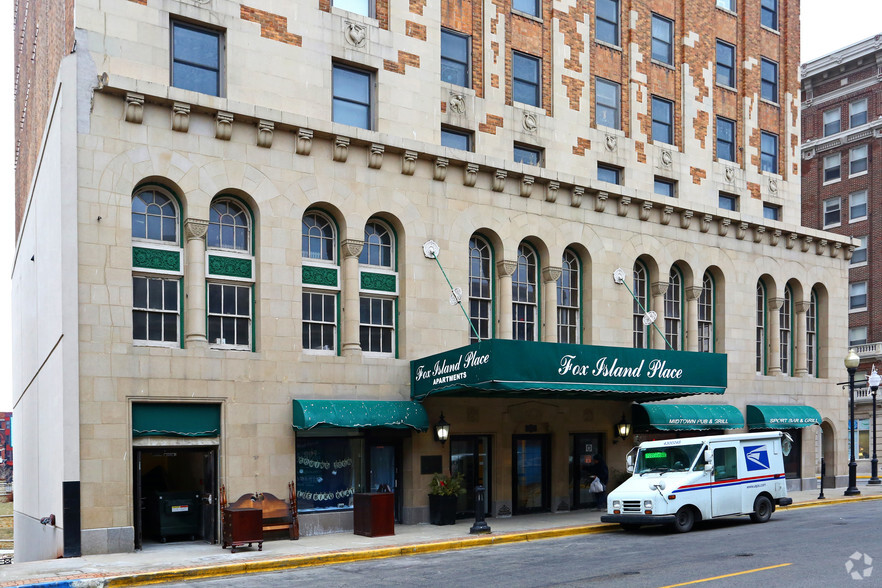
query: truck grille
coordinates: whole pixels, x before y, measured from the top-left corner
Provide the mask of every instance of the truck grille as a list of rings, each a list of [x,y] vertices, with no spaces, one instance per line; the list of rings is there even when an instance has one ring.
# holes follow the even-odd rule
[[[641,512],[641,502],[638,500],[624,500],[623,503],[623,512],[626,513],[632,512],[637,513]]]

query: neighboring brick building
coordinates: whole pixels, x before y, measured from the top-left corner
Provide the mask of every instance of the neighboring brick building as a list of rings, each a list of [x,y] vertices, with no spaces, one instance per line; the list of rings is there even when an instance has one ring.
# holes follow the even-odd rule
[[[488,516],[584,508],[592,501],[578,467],[590,453],[602,453],[620,480],[631,444],[649,437],[786,425],[797,442],[787,462],[788,486],[814,488],[821,452],[832,475],[844,475],[846,405],[839,382],[847,316],[843,303],[852,240],[801,224],[797,1],[461,0],[326,0],[306,1],[74,0],[63,3],[17,1],[18,132],[16,214],[18,230],[13,282],[17,560],[130,550],[162,535],[163,492],[181,491],[179,512],[197,512],[185,534],[213,541],[219,533],[217,495],[267,492],[283,497],[294,480],[302,532],[312,534],[352,530],[354,492],[395,489],[395,517],[401,524],[428,521],[428,483],[438,469],[468,474],[458,514],[469,517],[476,483],[486,486]],[[450,424],[450,441],[441,446],[427,430],[442,414]],[[667,422],[649,402],[676,399],[684,406]],[[636,427],[625,443],[616,443],[615,426],[623,419]],[[56,514],[57,528],[37,524],[48,512]],[[782,406],[801,417],[782,422]]]
[[[876,227],[882,223],[882,76],[882,33],[853,44],[802,65],[802,123],[803,143],[802,192],[803,224],[854,238],[860,241],[850,261],[848,311],[849,326],[848,345],[856,350],[861,359],[857,374],[856,432],[859,474],[868,474],[872,452],[870,396],[866,387],[866,378],[874,365],[882,374],[882,298],[876,295],[882,287],[882,234]]]

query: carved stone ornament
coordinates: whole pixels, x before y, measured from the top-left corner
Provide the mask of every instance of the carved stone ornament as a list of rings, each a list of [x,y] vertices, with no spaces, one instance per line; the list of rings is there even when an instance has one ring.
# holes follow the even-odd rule
[[[749,224],[745,222],[741,222],[736,231],[736,239],[742,240],[745,238],[748,227],[749,229]]]
[[[466,104],[464,95],[456,93],[451,93],[448,101],[448,105],[451,111],[456,114],[460,115],[464,115],[466,112]]]
[[[418,153],[414,151],[405,151],[402,155],[402,168],[401,173],[404,175],[411,176],[415,173],[416,161],[418,157]]]
[[[351,140],[347,137],[337,136],[334,143],[333,160],[337,162],[344,163],[347,161],[348,155],[348,148]]]
[[[816,255],[823,255],[827,247],[828,243],[827,239],[821,239],[816,242]]]
[[[832,247],[831,256],[834,258],[838,258],[840,253],[842,250],[842,244],[838,242],[835,242]]]
[[[852,258],[855,247],[851,244],[846,250],[844,256],[845,259],[850,261]]]
[[[662,225],[669,225],[670,221],[673,211],[673,206],[666,206],[663,208],[662,215],[660,221]]]
[[[803,253],[807,252],[810,247],[811,243],[813,242],[813,238],[810,236],[805,236],[802,243],[801,250]]]
[[[766,229],[764,226],[755,226],[754,229],[754,234],[753,239],[755,243],[761,243]]]
[[[777,194],[778,190],[778,184],[777,179],[773,178],[769,178],[769,189],[770,193],[775,194]]]
[[[360,239],[346,239],[341,242],[341,252],[344,258],[359,257],[364,245],[364,241]]]
[[[615,135],[607,134],[605,137],[605,141],[606,149],[610,151],[614,151],[617,146],[617,138]]]
[[[464,185],[468,187],[474,187],[476,183],[477,178],[478,166],[477,164],[467,164],[464,170]]]
[[[545,283],[557,282],[562,274],[562,267],[546,267],[542,269],[542,276]]]
[[[787,249],[792,249],[794,246],[799,237],[797,233],[790,233],[787,238],[785,245]]]
[[[134,124],[141,124],[143,120],[143,112],[144,96],[140,94],[130,92],[126,94],[125,119],[126,121]]]
[[[299,129],[297,134],[296,149],[297,154],[306,156],[310,155],[312,143],[313,135],[314,134],[312,130],[304,129]]]
[[[438,181],[445,181],[447,173],[449,162],[447,158],[439,157],[435,159],[433,171],[433,180]]]
[[[555,181],[550,181],[546,186],[546,191],[545,200],[549,202],[556,202],[558,191],[560,186],[559,182]]]
[[[207,233],[209,221],[200,219],[189,218],[184,221],[184,232],[186,240],[200,239],[204,239]]]
[[[218,112],[216,116],[216,139],[227,141],[230,140],[232,132],[232,124],[234,117],[232,113],[224,112]]]
[[[683,230],[690,228],[692,218],[694,214],[694,212],[690,210],[685,210],[680,212],[680,225]]]
[[[493,179],[492,186],[492,190],[496,192],[501,192],[504,190],[507,173],[505,170],[496,170]]]
[[[383,158],[385,148],[384,145],[378,144],[371,144],[368,153],[368,166],[372,169],[381,169]]]
[[[606,203],[610,195],[606,192],[597,192],[595,196],[595,211],[601,213],[605,212]]]
[[[185,103],[175,102],[174,101],[172,109],[172,130],[178,132],[187,133],[189,128],[190,105]]]
[[[815,149],[813,148],[808,148],[803,151],[802,156],[803,160],[811,160],[815,155]]]
[[[526,175],[522,177],[520,189],[520,196],[528,199],[531,195],[535,179],[533,176]]]
[[[513,275],[517,268],[518,264],[516,260],[502,260],[497,263],[497,270],[501,276],[507,277]]]
[[[706,214],[702,216],[700,223],[700,232],[705,233],[709,231],[710,226],[713,216],[709,214]]]
[[[571,197],[571,206],[578,208],[581,206],[584,195],[584,188],[579,186],[574,186],[572,190]]]
[[[538,123],[537,119],[535,115],[531,113],[524,113],[523,122],[522,120],[523,127],[527,132],[531,133],[535,133],[538,127]]]
[[[367,30],[365,25],[349,21],[344,22],[344,38],[348,44],[359,48],[365,45],[367,38]]]
[[[660,159],[664,167],[670,167],[672,163],[672,155],[670,151],[666,150],[662,150]]]
[[[627,216],[628,211],[631,200],[631,198],[627,196],[623,196],[618,200],[617,215],[623,217]]]
[[[641,221],[647,221],[650,217],[651,212],[653,208],[653,203],[648,201],[644,201],[639,212],[639,217]]]
[[[731,224],[731,220],[727,218],[720,220],[718,228],[718,232],[720,236],[726,236],[728,233],[729,227]]]
[[[779,242],[782,235],[782,230],[775,230],[770,234],[769,239],[770,245],[777,246]]]
[[[724,171],[724,175],[727,182],[732,182],[734,178],[735,174],[735,172],[734,167],[730,166],[726,166]]]
[[[266,120],[259,120],[258,127],[257,146],[265,148],[271,148],[273,140],[274,130],[274,123]]]

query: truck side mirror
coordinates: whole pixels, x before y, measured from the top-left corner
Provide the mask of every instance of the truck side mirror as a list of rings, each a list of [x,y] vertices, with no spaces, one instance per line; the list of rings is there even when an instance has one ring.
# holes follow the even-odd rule
[[[633,460],[632,462],[632,457],[630,454],[626,456],[626,471],[629,473],[633,473],[634,469]]]
[[[705,472],[709,472],[713,470],[713,463],[709,462],[706,462],[704,465],[704,470]]]
[[[704,453],[704,459],[706,463],[712,463],[713,461],[713,453],[710,449],[706,449]]]

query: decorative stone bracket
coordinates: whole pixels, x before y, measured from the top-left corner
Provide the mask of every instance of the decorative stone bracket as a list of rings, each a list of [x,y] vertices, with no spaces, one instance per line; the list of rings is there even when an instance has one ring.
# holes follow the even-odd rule
[[[661,224],[666,226],[669,225],[670,221],[673,211],[673,206],[664,206],[660,220]]]
[[[808,251],[812,242],[813,242],[813,238],[810,236],[805,236],[802,244],[801,251],[804,253]]]
[[[347,161],[348,155],[348,150],[350,143],[350,139],[346,137],[336,136],[334,143],[333,160],[337,162],[344,163]]]
[[[404,175],[411,176],[414,174],[416,166],[416,161],[418,157],[418,153],[414,151],[405,151],[402,155],[402,168],[401,173]]]
[[[700,222],[700,232],[705,233],[709,231],[710,226],[713,216],[709,214],[702,215]]]
[[[526,175],[522,177],[520,188],[520,196],[525,198],[529,198],[531,196],[535,179],[533,176]]]
[[[692,218],[694,214],[692,210],[685,210],[680,212],[680,227],[685,230],[690,228]]]
[[[434,181],[445,181],[449,164],[448,158],[438,157],[434,161],[433,176]]]
[[[223,112],[218,112],[216,115],[216,138],[220,140],[228,141],[231,137],[234,117],[233,113]]]
[[[368,167],[372,169],[380,169],[382,165],[385,148],[382,144],[371,144],[368,153]]]
[[[595,196],[595,211],[602,213],[605,211],[606,205],[609,195],[607,192],[597,192]]]
[[[618,216],[625,217],[627,216],[631,198],[626,196],[622,196],[618,202],[617,212]]]
[[[650,218],[651,212],[653,208],[653,203],[648,201],[644,201],[639,212],[639,217],[641,221],[646,221]]]
[[[185,103],[175,102],[174,101],[172,109],[172,130],[178,132],[187,133],[189,129],[189,125],[190,105]]]
[[[725,218],[720,220],[718,227],[718,232],[720,236],[725,236],[728,234],[729,228],[731,224],[731,219]]]
[[[260,120],[258,123],[258,129],[257,146],[265,148],[271,148],[273,140],[274,128],[274,123],[266,120]]]
[[[300,128],[297,133],[296,150],[297,154],[306,156],[310,155],[311,151],[313,136],[314,134],[312,130],[304,129]]]
[[[477,173],[479,168],[477,164],[470,163],[465,166],[464,171],[464,185],[468,187],[473,187],[476,185],[477,177]]]
[[[584,195],[584,187],[574,186],[572,190],[571,197],[571,206],[577,208],[581,206]]]
[[[741,222],[738,227],[736,231],[736,237],[738,240],[742,240],[745,238],[749,225],[747,222]]]
[[[546,189],[545,200],[552,203],[556,202],[557,198],[558,191],[560,186],[559,182],[551,181],[546,185]]]
[[[496,170],[493,179],[492,186],[492,190],[496,192],[503,192],[505,185],[505,181],[507,177],[507,171],[503,170]]]
[[[135,124],[141,124],[143,120],[143,113],[144,95],[130,92],[126,94],[125,117],[125,121]]]

